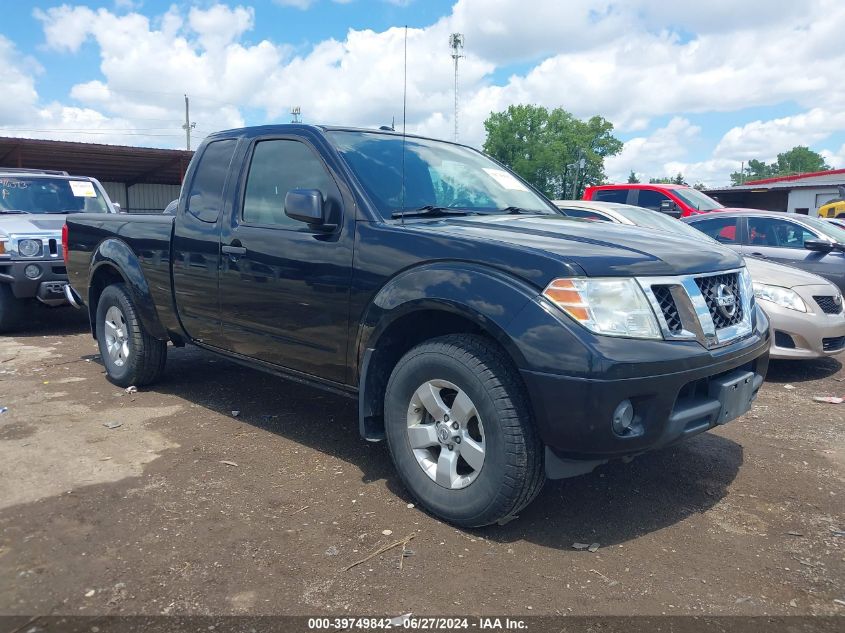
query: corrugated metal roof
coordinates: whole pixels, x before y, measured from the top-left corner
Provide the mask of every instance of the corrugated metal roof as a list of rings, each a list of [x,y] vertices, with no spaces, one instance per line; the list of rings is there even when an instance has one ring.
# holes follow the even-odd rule
[[[184,150],[163,149],[34,139],[0,137],[0,167],[15,167],[64,170],[72,175],[89,176],[102,181],[119,182],[129,184],[146,183],[180,185],[193,152]]]

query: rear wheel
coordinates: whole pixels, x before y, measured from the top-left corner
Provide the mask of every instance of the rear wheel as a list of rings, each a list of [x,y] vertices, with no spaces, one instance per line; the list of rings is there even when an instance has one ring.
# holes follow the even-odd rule
[[[475,527],[497,522],[518,512],[538,494],[544,481],[541,444],[535,433],[523,388],[509,360],[495,344],[482,337],[470,335],[449,335],[420,344],[405,355],[392,371],[385,397],[385,421],[387,438],[392,458],[403,483],[427,510],[452,523],[466,527]]]
[[[10,332],[18,327],[22,320],[24,308],[24,302],[13,295],[11,287],[6,284],[0,284],[0,333]]]
[[[159,379],[165,367],[167,349],[166,342],[156,339],[148,334],[141,323],[131,297],[123,284],[117,284],[107,287],[101,294],[97,309],[96,331],[99,348],[109,379],[116,384],[123,387],[134,385],[139,386],[152,383]]]

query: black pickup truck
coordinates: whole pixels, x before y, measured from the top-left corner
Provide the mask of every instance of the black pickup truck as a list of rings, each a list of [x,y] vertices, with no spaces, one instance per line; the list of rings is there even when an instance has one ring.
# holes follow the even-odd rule
[[[219,132],[206,139],[189,166],[175,216],[76,215],[68,217],[64,237],[72,303],[86,306],[109,378],[120,386],[152,384],[164,371],[167,345],[194,344],[246,364],[359,399],[360,435],[371,441],[386,439],[400,479],[427,510],[459,526],[479,526],[509,518],[535,498],[545,479],[581,475],[610,459],[630,457],[713,428],[748,411],[768,368],[769,327],[764,313],[755,304],[750,279],[738,254],[672,234],[568,219],[524,181],[478,151],[457,144],[390,132],[298,125],[279,125]]]

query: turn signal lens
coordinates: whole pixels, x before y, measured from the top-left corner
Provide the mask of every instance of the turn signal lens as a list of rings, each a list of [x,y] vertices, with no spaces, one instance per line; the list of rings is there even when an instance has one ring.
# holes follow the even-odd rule
[[[0,241],[0,255],[5,255],[6,253],[6,242],[4,241]]]
[[[629,278],[607,278],[599,279],[577,278],[561,278],[551,282],[542,294],[587,329],[598,334],[637,338],[662,339],[657,320],[649,303],[636,280]]]

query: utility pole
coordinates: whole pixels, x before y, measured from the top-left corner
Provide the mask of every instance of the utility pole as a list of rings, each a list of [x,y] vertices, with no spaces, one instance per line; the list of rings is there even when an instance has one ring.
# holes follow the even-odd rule
[[[301,123],[301,106],[293,106],[291,109],[291,123]]]
[[[452,50],[451,56],[454,61],[454,140],[457,141],[459,133],[458,117],[459,111],[459,84],[458,80],[459,74],[459,59],[465,57],[461,52],[464,47],[464,35],[459,33],[454,33],[450,35],[449,43]]]
[[[185,102],[185,123],[182,127],[186,132],[186,148],[189,152],[191,149],[191,130],[196,127],[196,123],[190,121],[189,108],[189,99],[186,93],[184,96]]]

